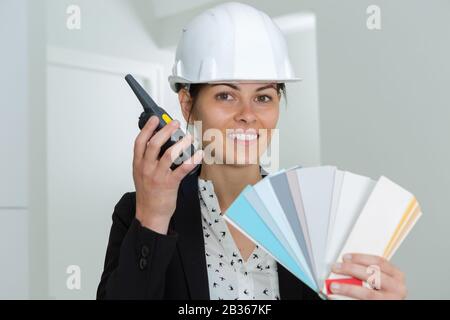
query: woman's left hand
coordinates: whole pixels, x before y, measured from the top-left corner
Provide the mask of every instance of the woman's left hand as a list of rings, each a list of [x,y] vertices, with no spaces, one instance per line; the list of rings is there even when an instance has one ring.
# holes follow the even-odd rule
[[[357,299],[370,300],[405,299],[407,295],[407,288],[405,282],[405,274],[384,258],[378,256],[363,254],[353,254],[345,254],[343,258],[343,263],[338,263],[333,266],[332,271],[337,274],[350,276],[361,280],[364,282],[379,276],[378,281],[379,287],[373,289],[362,286],[352,285],[351,284],[333,283],[330,288],[333,293]],[[376,270],[377,274],[372,275],[373,270]]]

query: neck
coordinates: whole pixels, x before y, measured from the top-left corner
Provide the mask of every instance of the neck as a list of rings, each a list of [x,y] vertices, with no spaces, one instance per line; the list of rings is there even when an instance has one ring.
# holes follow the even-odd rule
[[[235,166],[220,164],[215,164],[209,165],[202,163],[201,170],[199,177],[205,180],[211,180],[214,186],[214,190],[217,196],[222,213],[227,210],[227,209],[247,185],[253,185],[262,179],[259,165]]]

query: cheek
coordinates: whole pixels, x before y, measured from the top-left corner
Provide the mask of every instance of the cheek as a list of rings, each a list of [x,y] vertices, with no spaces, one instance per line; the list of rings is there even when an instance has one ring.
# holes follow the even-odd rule
[[[198,116],[198,121],[201,121],[201,126],[202,130],[201,134],[201,138],[203,141],[203,145],[205,146],[212,142],[213,139],[210,137],[216,137],[217,135],[221,135],[222,139],[226,139],[224,135],[229,125],[231,116],[230,117],[229,112],[224,112],[223,108],[218,107],[213,105],[209,105],[198,109]]]
[[[278,108],[269,111],[260,117],[262,128],[266,129],[266,134],[264,140],[267,140],[265,141],[266,147],[271,141],[275,131],[279,129],[276,129],[276,128],[279,117],[279,110]]]
[[[218,129],[220,130],[224,130],[228,128],[231,119],[233,119],[233,114],[225,108],[212,105],[206,110],[202,110],[203,114],[202,113],[203,126],[205,129],[210,128]]]
[[[261,113],[260,119],[263,128],[269,129],[273,129],[276,128],[279,117],[279,108],[275,106],[272,110],[268,110],[262,114]]]

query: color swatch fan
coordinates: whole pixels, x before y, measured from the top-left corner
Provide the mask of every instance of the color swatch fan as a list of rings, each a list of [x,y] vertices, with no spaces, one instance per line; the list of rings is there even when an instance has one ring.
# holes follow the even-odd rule
[[[296,167],[269,175],[253,186],[247,186],[226,211],[224,218],[273,256],[282,265],[323,298],[344,298],[330,294],[329,285],[334,281],[364,285],[360,280],[330,273],[331,267],[333,263],[342,261],[342,255],[346,253],[361,253],[382,256],[389,260],[422,214],[421,209],[414,195],[382,175],[378,181],[330,166],[308,168]]]

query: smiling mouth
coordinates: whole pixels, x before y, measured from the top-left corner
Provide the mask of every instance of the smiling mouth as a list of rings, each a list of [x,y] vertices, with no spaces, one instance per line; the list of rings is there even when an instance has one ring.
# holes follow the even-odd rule
[[[230,133],[226,136],[231,139],[239,141],[246,142],[256,141],[258,138],[258,134],[254,133]]]
[[[232,132],[227,133],[227,138],[231,140],[235,141],[238,143],[242,143],[249,144],[257,141],[259,137],[259,135],[256,130],[252,129],[247,130],[245,131],[241,129],[236,129]]]

